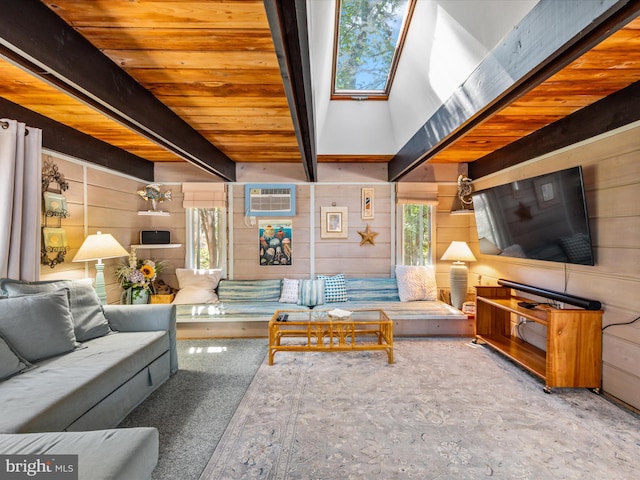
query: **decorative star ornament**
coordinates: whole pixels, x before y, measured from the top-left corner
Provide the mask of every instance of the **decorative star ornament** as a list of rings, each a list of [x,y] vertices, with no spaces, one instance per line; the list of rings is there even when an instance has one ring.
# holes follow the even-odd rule
[[[378,234],[378,232],[371,232],[369,224],[367,224],[365,231],[358,231],[358,233],[362,238],[361,243],[360,241],[360,246],[362,246],[367,243],[371,243],[370,244],[375,246],[375,238]]]

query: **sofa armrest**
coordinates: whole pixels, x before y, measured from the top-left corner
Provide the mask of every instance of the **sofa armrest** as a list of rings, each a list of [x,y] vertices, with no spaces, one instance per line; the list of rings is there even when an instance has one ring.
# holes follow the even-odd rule
[[[170,348],[171,374],[177,373],[178,367],[176,332],[176,309],[175,305],[165,304],[150,304],[148,305],[103,305],[104,312],[111,328],[116,331],[126,332],[145,331],[152,331],[165,330],[169,332]]]

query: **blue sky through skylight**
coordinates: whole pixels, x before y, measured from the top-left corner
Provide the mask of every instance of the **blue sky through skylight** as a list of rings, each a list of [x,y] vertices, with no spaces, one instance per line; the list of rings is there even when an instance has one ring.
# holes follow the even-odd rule
[[[338,0],[338,40],[336,57],[334,94],[370,93],[377,94],[388,94],[389,83],[392,78],[391,71],[394,64],[394,56],[398,54],[397,50],[403,24],[413,0]]]

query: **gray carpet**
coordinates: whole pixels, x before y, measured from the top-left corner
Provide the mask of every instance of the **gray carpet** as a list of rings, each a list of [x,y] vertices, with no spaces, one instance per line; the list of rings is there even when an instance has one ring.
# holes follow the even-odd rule
[[[172,377],[124,420],[119,427],[152,426],[158,428],[160,435],[160,452],[159,461],[153,475],[153,480],[189,480],[198,478],[210,457],[267,352],[267,339],[214,339],[210,340],[178,340],[179,372]]]
[[[279,352],[272,367],[263,362],[203,473],[202,480],[235,479],[458,479],[498,478],[503,479],[640,479],[640,419],[587,389],[555,389],[551,395],[542,392],[543,383],[488,348],[471,344],[466,340],[399,340],[395,343],[395,364],[389,365],[382,352]]]

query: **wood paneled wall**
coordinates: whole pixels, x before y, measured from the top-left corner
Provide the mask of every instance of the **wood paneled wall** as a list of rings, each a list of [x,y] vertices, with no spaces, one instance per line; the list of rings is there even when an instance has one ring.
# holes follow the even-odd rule
[[[603,327],[610,325],[603,333],[603,391],[640,410],[640,321],[626,325],[611,325],[633,321],[639,315],[640,267],[640,203],[637,199],[640,183],[640,125],[635,125],[572,147],[491,176],[475,180],[474,189],[485,188],[578,165],[583,166],[591,230],[594,242],[596,266],[573,265],[480,255],[475,232],[475,220],[471,224],[471,238],[475,243],[471,246],[479,261],[471,265],[471,283],[494,284],[498,277],[601,301],[604,309]]]
[[[234,279],[279,278],[309,278],[315,274],[327,274],[344,273],[349,276],[389,276],[391,267],[391,193],[392,185],[387,183],[375,184],[296,184],[296,216],[273,218],[275,220],[291,218],[293,228],[292,240],[293,260],[291,266],[259,266],[259,243],[257,222],[261,219],[267,220],[271,217],[256,217],[256,225],[251,225],[249,219],[244,216],[244,186],[236,183],[233,188],[233,206],[232,273]],[[320,208],[333,206],[348,208],[348,238],[332,239],[321,238]],[[375,202],[374,220],[361,220],[361,191],[362,187],[373,187]],[[371,230],[378,233],[375,239],[375,246],[368,244],[360,246],[361,237],[357,231],[364,231],[368,223]]]
[[[257,222],[251,225],[244,214],[244,183],[229,184],[229,191],[232,197],[228,214],[230,232],[228,250],[229,256],[228,273],[233,279],[309,278],[317,274],[344,273],[348,276],[386,277],[392,275],[395,262],[395,220],[394,184],[364,178],[362,183],[357,183],[357,174],[353,174],[343,183],[328,182],[311,184],[296,182],[296,215],[291,218],[293,225],[293,264],[289,266],[259,266]],[[170,230],[173,242],[182,244],[181,248],[167,249],[137,248],[139,258],[163,259],[167,267],[160,278],[173,287],[178,287],[174,269],[184,267],[185,257],[186,227],[180,183],[184,181],[219,181],[204,173],[199,179],[197,169],[174,169],[169,173],[161,169],[160,175],[164,190],[172,190],[172,201],[163,203],[157,208],[171,213],[168,217],[137,215],[151,207],[135,193],[147,183],[62,156],[51,157],[71,184],[66,194],[72,216],[62,221],[71,247],[66,262],[53,269],[41,267],[41,279],[51,279],[95,277],[95,269],[91,263],[71,263],[86,235],[100,230],[112,234],[129,252],[132,244],[139,244],[139,230]],[[438,261],[452,240],[469,240],[469,217],[451,217],[449,213],[456,190],[453,175],[449,182],[441,184],[436,219],[435,256],[438,287],[449,288],[449,263]],[[348,208],[348,239],[321,239],[320,208],[334,206]],[[121,289],[114,279],[114,268],[127,258],[104,260],[108,303],[118,303]],[[365,187],[374,188],[374,218],[366,221],[361,218],[361,189]],[[357,231],[364,231],[367,225],[376,233],[375,245],[360,245],[361,237]]]
[[[128,252],[132,245],[139,244],[140,230],[164,229],[171,230],[172,242],[184,244],[181,248],[156,250],[139,249],[138,254],[139,258],[158,258],[164,260],[167,265],[166,273],[161,277],[168,283],[176,285],[174,269],[184,265],[185,220],[182,205],[182,195],[179,187],[166,187],[172,190],[174,200],[160,204],[159,209],[172,212],[170,217],[141,216],[137,213],[151,208],[136,192],[146,185],[146,182],[127,177],[94,167],[90,164],[55,155],[44,155],[43,160],[50,159],[57,165],[69,184],[69,188],[64,194],[67,200],[70,217],[62,220],[62,227],[66,230],[68,243],[70,247],[65,262],[52,269],[47,266],[41,266],[40,280],[91,278],[95,278],[94,262],[72,262],[86,235],[99,231],[112,234]],[[120,259],[104,259],[105,267],[104,272],[108,303],[118,303],[122,289],[115,281],[114,270],[119,263],[128,259],[124,257]]]

